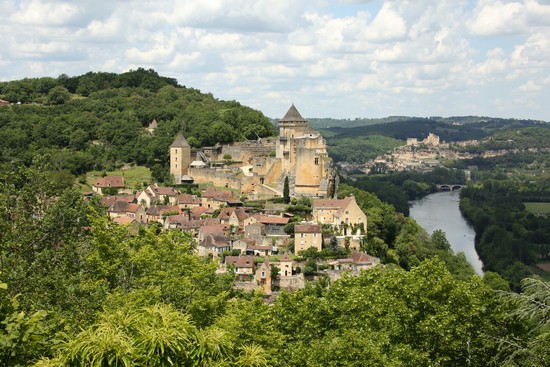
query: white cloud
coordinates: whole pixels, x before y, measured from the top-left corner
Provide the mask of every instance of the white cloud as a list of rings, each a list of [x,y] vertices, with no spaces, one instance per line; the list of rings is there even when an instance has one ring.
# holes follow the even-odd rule
[[[518,88],[520,92],[537,92],[542,90],[542,86],[538,85],[538,84],[531,80],[529,80]]]
[[[383,6],[370,25],[366,28],[366,38],[371,41],[376,42],[382,42],[403,39],[407,32],[406,24],[404,20],[393,8],[390,2],[386,2]]]
[[[293,100],[304,116],[359,117],[397,113],[415,115],[478,114],[491,115],[496,112],[512,116],[550,119],[550,115],[542,96],[550,94],[550,2],[540,0],[339,0],[208,0],[135,0],[131,2],[100,0],[5,0],[0,3],[0,31],[3,35],[0,51],[0,80],[65,73],[77,76],[91,70],[119,72],[140,67],[153,68],[163,75],[177,78],[181,84],[209,92],[222,99],[234,99],[258,109],[270,116],[279,116]],[[533,91],[531,109],[523,110],[524,102],[515,102],[517,93]],[[496,108],[491,101],[501,101]]]

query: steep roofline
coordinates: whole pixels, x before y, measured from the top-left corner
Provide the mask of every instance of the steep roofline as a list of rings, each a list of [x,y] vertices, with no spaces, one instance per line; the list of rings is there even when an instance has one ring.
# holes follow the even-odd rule
[[[170,147],[178,148],[183,147],[190,147],[182,133],[178,133],[173,143],[172,143]]]
[[[293,103],[285,115],[279,122],[308,122],[301,115],[296,108],[294,104]]]

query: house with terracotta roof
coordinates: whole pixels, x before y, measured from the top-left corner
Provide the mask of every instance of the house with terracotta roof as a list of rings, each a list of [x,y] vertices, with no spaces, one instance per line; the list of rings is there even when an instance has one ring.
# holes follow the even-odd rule
[[[243,223],[249,216],[243,208],[225,207],[226,208],[221,208],[218,217],[220,219],[221,223],[228,224],[235,227],[243,227]]]
[[[360,208],[357,203],[354,196],[350,196],[342,199],[313,199],[312,211],[313,221],[322,224],[330,225],[334,228],[336,233],[342,235],[366,235],[367,223],[367,216]]]
[[[201,199],[202,199],[202,206],[209,208],[218,209],[224,206],[229,206],[233,207],[238,206],[242,206],[242,202],[240,200],[232,191],[226,190],[218,190],[213,187],[208,187],[203,191]]]
[[[253,244],[255,245],[251,245],[247,246],[245,254],[249,255],[258,256],[271,256],[273,253],[273,246],[269,245],[259,245]]]
[[[1,99],[0,100],[0,106],[6,106],[10,104],[11,103],[5,100]]]
[[[225,261],[226,271],[233,270],[236,275],[238,281],[247,281],[251,280],[254,274],[254,256],[226,256]]]
[[[146,210],[147,219],[147,223],[157,222],[161,224],[164,224],[165,217],[168,215],[180,214],[178,206],[172,205],[153,205]]]
[[[92,190],[98,194],[102,195],[106,189],[113,189],[117,190],[120,189],[124,189],[125,185],[124,176],[106,176],[101,178],[97,178],[95,182],[92,186]]]
[[[304,251],[310,248],[315,248],[319,251],[323,250],[322,249],[322,226],[318,224],[296,224],[294,228],[295,251],[295,255],[298,255],[300,251]]]
[[[371,256],[364,252],[353,251],[348,258],[342,259],[337,259],[329,263],[330,268],[335,270],[346,271],[355,271],[366,270],[375,266],[381,262],[378,258]]]
[[[227,225],[219,224],[208,224],[199,228],[199,230],[197,235],[197,239],[200,243],[202,241],[209,235],[227,236],[229,231],[229,229]]]
[[[154,204],[164,204],[177,205],[178,199],[180,193],[172,187],[162,187],[155,184],[151,184],[137,195],[137,202],[147,208]]]
[[[129,227],[129,230],[131,234],[137,234],[139,230],[139,223],[133,218],[132,218],[124,216],[122,217],[117,217],[113,219],[114,222],[120,225],[127,226]]]
[[[256,215],[251,216],[244,221],[243,224],[245,228],[250,225],[256,223],[260,223],[264,225],[264,229],[265,235],[270,236],[285,236],[287,235],[284,229],[285,225],[289,223],[289,218],[278,216],[271,216],[259,214],[254,214]]]
[[[138,204],[134,203],[130,203],[124,200],[117,200],[106,210],[111,218],[115,218],[126,217],[134,219],[139,223],[146,223],[147,219],[146,210]]]
[[[222,252],[231,250],[231,243],[229,239],[223,235],[211,234],[205,236],[202,241],[198,244],[197,249],[199,256],[206,256],[211,255],[215,257],[219,256]]]
[[[177,200],[177,204],[182,210],[185,209],[190,209],[199,206],[201,206],[202,201],[201,198],[196,196],[197,195],[186,194],[182,194],[178,196]]]

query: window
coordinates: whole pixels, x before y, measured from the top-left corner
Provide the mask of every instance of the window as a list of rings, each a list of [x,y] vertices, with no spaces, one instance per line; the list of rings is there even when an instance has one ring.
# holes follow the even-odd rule
[[[319,165],[319,158],[315,158],[315,165]]]

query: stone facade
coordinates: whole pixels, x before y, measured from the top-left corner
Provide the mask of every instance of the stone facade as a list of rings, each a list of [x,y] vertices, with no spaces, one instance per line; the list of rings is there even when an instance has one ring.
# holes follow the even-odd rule
[[[295,251],[295,255],[298,255],[300,251],[303,251],[313,247],[320,251],[322,250],[322,229],[321,225],[313,224],[298,224],[294,226]]]
[[[191,160],[191,150],[189,145],[185,139],[182,134],[178,134],[175,140],[170,147],[170,174],[174,177],[174,182],[178,183],[182,183],[183,176],[188,175],[188,171]]]
[[[335,190],[335,171],[326,149],[326,144],[320,133],[312,130],[309,124],[292,105],[284,117],[279,121],[280,133],[276,139],[261,139],[217,147],[207,147],[199,149],[196,153],[196,160],[191,163],[191,149],[180,133],[170,148],[170,171],[176,183],[180,183],[183,176],[188,175],[197,183],[207,183],[214,186],[231,188],[252,199],[258,199],[282,196],[285,177],[289,177],[290,186],[292,196],[325,197]],[[219,156],[231,156],[232,165],[219,160]]]

